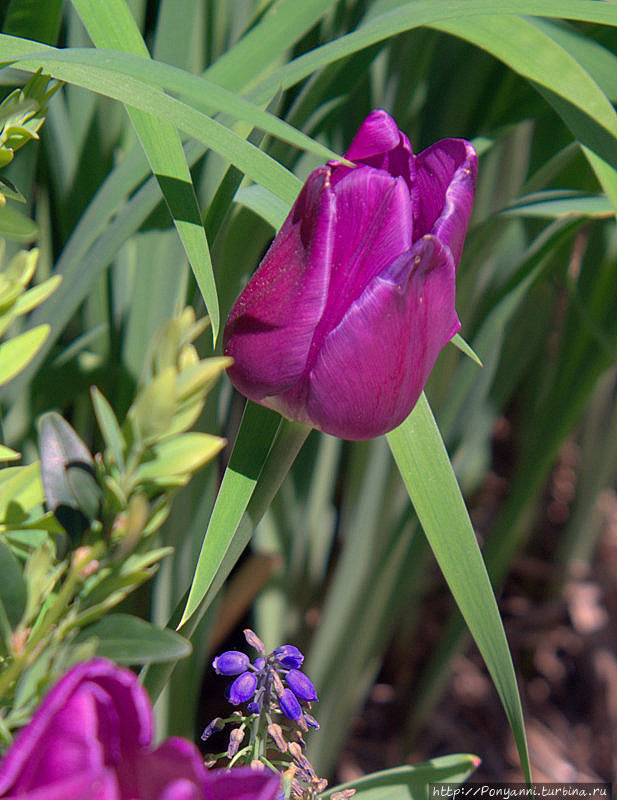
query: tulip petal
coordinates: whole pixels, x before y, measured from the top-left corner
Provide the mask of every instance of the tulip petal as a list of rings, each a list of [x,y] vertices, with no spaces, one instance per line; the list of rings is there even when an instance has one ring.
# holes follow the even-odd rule
[[[325,339],[347,313],[350,306],[360,297],[372,280],[411,246],[412,223],[410,198],[404,181],[369,167],[359,167],[351,172],[334,187],[336,224],[331,255],[330,281],[327,293],[327,304],[316,328],[306,357],[304,373],[289,390],[263,400],[264,405],[301,422],[313,424],[312,418],[306,412],[309,375]],[[278,350],[269,353],[270,359],[275,360],[283,357],[287,344],[285,339],[278,339]],[[238,387],[234,375],[230,373],[233,382]],[[295,323],[291,316],[290,327]]]
[[[336,225],[332,255],[328,300],[313,341],[313,348],[319,348],[324,334],[336,327],[351,304],[360,296],[376,275],[382,273],[400,254],[406,252],[412,245],[412,226],[411,203],[405,183],[400,179],[394,179],[386,173],[367,167],[360,167],[350,172],[334,189]]]
[[[228,372],[235,386],[245,395],[258,402],[265,396],[284,392],[299,379],[304,370],[311,340],[326,303],[333,238],[334,198],[329,186],[329,167],[322,167],[312,173],[297,199],[290,213],[257,271],[234,305],[225,328],[224,352],[235,360]]]
[[[461,139],[444,139],[431,146],[416,156],[416,182],[419,200],[417,220],[414,232],[414,241],[429,233],[435,236],[452,251],[455,266],[459,263],[465,236],[473,205],[477,172],[477,158],[474,148],[468,141]]]
[[[376,277],[363,294],[350,308],[338,327],[325,340],[310,376],[307,412],[314,425],[338,437],[355,440],[370,438],[388,432],[403,421],[416,403],[439,351],[460,327],[454,306],[455,294],[455,266],[451,252],[432,236],[426,236],[415,244],[410,251],[397,259],[385,273]]]
[[[393,177],[403,177],[415,201],[415,169],[413,155],[410,143],[406,135],[398,129],[396,122],[384,110],[375,110],[369,114],[358,130],[345,154],[345,158],[356,163],[362,163],[387,172]]]
[[[130,673],[119,669],[112,663],[100,658],[76,666],[56,684],[44,699],[29,725],[21,731],[0,766],[0,797],[8,791],[24,791],[52,781],[57,777],[64,777],[108,763],[106,759],[127,758],[139,747],[150,743],[152,736],[152,717],[147,694]],[[122,717],[122,730],[110,723],[113,718],[116,722]],[[57,742],[62,739],[62,748],[57,748]],[[99,720],[106,723],[99,726]]]
[[[85,772],[48,785],[44,785],[18,794],[2,795],[9,800],[59,800],[121,800],[121,793],[115,776],[111,770],[98,770],[91,772]]]
[[[249,768],[238,768],[230,771],[220,770],[208,771],[205,786],[205,800],[276,800],[280,790],[280,776],[269,770],[261,770]]]
[[[143,754],[136,764],[136,797],[158,800],[203,800],[203,785],[207,780],[208,775],[198,750],[192,742],[173,736],[151,752]]]

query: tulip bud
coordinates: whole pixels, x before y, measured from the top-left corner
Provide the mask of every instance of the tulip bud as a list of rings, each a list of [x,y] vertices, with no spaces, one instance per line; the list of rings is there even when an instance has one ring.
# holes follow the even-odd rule
[[[248,669],[250,662],[249,658],[246,654],[239,651],[226,651],[213,660],[212,665],[217,674],[231,676],[238,675]]]
[[[373,111],[362,124],[345,155],[354,167],[333,161],[310,174],[291,211],[257,271],[232,308],[225,328],[224,351],[235,360],[228,373],[237,389],[251,399],[290,418],[346,439],[366,439],[388,432],[403,421],[415,405],[439,352],[461,326],[454,308],[456,272],[472,208],[477,167],[473,145],[462,139],[443,139],[415,157],[405,136],[385,111]]]

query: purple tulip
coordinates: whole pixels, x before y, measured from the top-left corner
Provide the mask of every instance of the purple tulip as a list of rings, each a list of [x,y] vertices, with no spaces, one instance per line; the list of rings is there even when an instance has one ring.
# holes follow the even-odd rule
[[[408,140],[385,111],[376,110],[363,122],[344,157],[355,164],[354,168],[335,161],[312,172],[261,265],[232,308],[224,333],[224,352],[235,360],[228,373],[237,389],[251,399],[291,418],[345,439],[360,440],[387,433],[403,421],[415,405],[439,352],[461,327],[455,309],[455,276],[472,208],[477,168],[476,154],[471,144],[463,139],[443,139],[414,157]]]
[[[46,696],[27,727],[22,730],[0,764],[0,797],[24,800],[205,800],[275,800],[280,788],[280,779],[274,772],[247,769],[208,772],[196,747],[190,741],[172,737],[156,748],[152,748],[153,722],[151,705],[147,694],[133,673],[101,658],[73,667]]]

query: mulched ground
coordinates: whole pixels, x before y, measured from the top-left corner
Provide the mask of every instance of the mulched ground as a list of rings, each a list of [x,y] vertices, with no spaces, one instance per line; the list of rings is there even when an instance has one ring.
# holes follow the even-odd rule
[[[537,546],[517,559],[499,601],[520,684],[534,779],[549,782],[617,782],[617,493],[608,490],[598,498],[596,511],[602,517],[602,531],[592,564],[572,568],[573,576],[556,594],[554,588],[557,572],[548,547],[544,553]],[[339,766],[338,780],[349,780],[370,771],[407,762],[411,763],[454,752],[474,753],[483,759],[473,780],[492,781],[522,781],[516,750],[503,711],[478,652],[472,647],[457,660],[447,691],[427,724],[411,745],[405,745],[402,709],[408,708],[414,691],[408,663],[403,665],[393,650],[361,716],[357,720]],[[573,498],[575,481],[570,448],[566,447],[549,483],[538,525],[543,527],[544,541],[557,537],[568,517],[568,507]],[[421,630],[415,641],[417,652],[430,652],[446,616],[447,598],[440,588],[438,595],[428,598]],[[501,480],[493,475],[486,479],[496,492]]]

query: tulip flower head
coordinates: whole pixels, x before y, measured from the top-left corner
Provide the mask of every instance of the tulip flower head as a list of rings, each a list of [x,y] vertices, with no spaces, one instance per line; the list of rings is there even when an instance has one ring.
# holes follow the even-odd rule
[[[472,208],[478,163],[472,144],[462,139],[443,139],[415,156],[407,138],[384,110],[373,111],[362,124],[344,157],[355,166],[333,161],[312,172],[262,262],[230,312],[224,335],[224,352],[235,360],[227,372],[238,390],[251,399],[292,419],[345,439],[360,440],[387,433],[403,421],[418,400],[439,351],[461,327],[455,309],[455,277]]]
[[[157,747],[153,747],[153,718],[150,700],[134,673],[103,659],[96,659],[73,667],[46,696],[30,722],[20,733],[0,764],[0,798],[27,800],[181,800],[275,800],[280,796],[281,786],[280,776],[269,770],[240,769],[207,771],[195,744],[177,737],[168,739]]]

